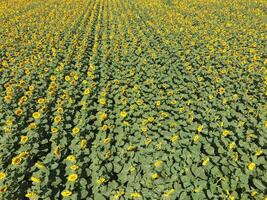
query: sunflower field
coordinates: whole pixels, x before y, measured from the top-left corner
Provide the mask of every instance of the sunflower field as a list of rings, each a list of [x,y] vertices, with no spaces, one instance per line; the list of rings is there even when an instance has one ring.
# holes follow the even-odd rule
[[[0,200],[132,200],[202,200],[206,199],[231,200],[267,200],[267,30],[267,1],[262,0],[62,0],[0,0]]]

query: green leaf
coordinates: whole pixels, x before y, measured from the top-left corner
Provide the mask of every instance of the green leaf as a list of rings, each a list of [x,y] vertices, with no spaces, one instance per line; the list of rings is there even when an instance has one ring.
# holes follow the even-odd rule
[[[106,198],[101,194],[98,193],[94,195],[94,199],[101,200],[106,200]]]
[[[253,180],[253,184],[260,190],[264,191],[266,188],[263,184],[261,180],[254,178]]]

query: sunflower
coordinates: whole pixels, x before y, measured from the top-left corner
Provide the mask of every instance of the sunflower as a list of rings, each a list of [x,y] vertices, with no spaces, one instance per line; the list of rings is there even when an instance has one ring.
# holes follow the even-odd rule
[[[110,143],[111,139],[112,138],[105,138],[103,142],[105,144],[106,144]]]
[[[70,76],[66,75],[68,76],[65,76],[65,81],[69,82],[71,80]]]
[[[221,94],[221,95],[225,93],[225,88],[221,87],[218,89],[219,94]]]
[[[68,181],[73,182],[74,182],[78,179],[78,175],[76,174],[70,174],[68,177]]]
[[[80,141],[80,145],[81,149],[85,149],[87,145],[87,143],[88,143],[86,139],[83,139]]]
[[[154,180],[159,178],[159,174],[157,173],[153,173],[151,176],[152,179]]]
[[[103,121],[106,119],[107,119],[107,114],[102,112],[98,113],[100,114],[99,117],[100,115],[100,120]]]
[[[75,135],[79,133],[80,132],[80,128],[78,127],[74,127],[72,130],[73,135]]]
[[[224,130],[223,132],[223,136],[225,136],[225,137],[229,135],[230,135],[230,131],[228,130]]]
[[[38,197],[37,193],[33,192],[27,192],[25,196],[26,197],[30,199],[38,199]]]
[[[34,123],[30,123],[28,127],[30,129],[35,129],[37,127],[36,123],[32,122]]]
[[[80,167],[76,165],[72,165],[71,164],[70,169],[74,171],[78,169]]]
[[[6,103],[10,103],[12,99],[12,96],[10,95],[8,95],[4,97],[4,99]]]
[[[160,167],[163,162],[164,161],[157,160],[159,161],[154,162],[154,166],[156,167]]]
[[[35,183],[40,183],[41,181],[39,178],[32,176],[31,179],[32,182]]]
[[[121,111],[120,114],[121,117],[124,118],[127,116],[127,112],[123,111]]]
[[[58,131],[58,129],[54,127],[52,127],[51,130],[52,133],[57,133]]]
[[[198,132],[201,132],[203,129],[203,125],[199,125],[197,129]]]
[[[61,151],[59,146],[57,146],[54,151],[53,153],[57,156],[60,156]]]
[[[12,164],[14,165],[18,165],[22,162],[22,158],[17,156],[13,158],[12,159]]]
[[[256,165],[256,164],[252,162],[248,164],[248,169],[252,171],[253,170],[255,169]]]
[[[61,122],[62,119],[61,116],[57,115],[56,117],[55,115],[54,122],[58,124],[60,122]]]
[[[96,180],[96,183],[100,185],[107,181],[104,177],[100,177],[100,178]]]
[[[101,105],[105,105],[106,103],[106,99],[102,98],[101,99],[100,97],[99,102]]]
[[[21,152],[18,156],[19,157],[24,158],[29,155],[29,153],[25,151]]]
[[[20,116],[23,112],[24,111],[20,108],[18,108],[15,110],[15,114],[18,116]]]
[[[36,119],[40,119],[41,118],[41,114],[38,112],[34,112],[32,115],[33,118]]]
[[[202,165],[205,166],[207,165],[209,161],[209,157],[207,157],[203,160]]]
[[[137,198],[141,197],[141,194],[137,192],[134,192],[133,194],[132,192],[130,196],[133,198]]]
[[[4,179],[6,176],[7,175],[3,172],[0,172],[0,180]]]
[[[65,190],[61,192],[61,194],[63,197],[67,197],[71,195],[72,193],[72,192],[68,190]]]
[[[28,136],[20,136],[20,142],[22,143],[26,143],[28,140]]]
[[[75,162],[76,160],[75,156],[73,155],[69,155],[66,159],[72,162]]]
[[[38,168],[39,169],[45,169],[46,168],[45,165],[40,162],[36,162],[34,166]]]
[[[90,88],[86,88],[83,93],[85,95],[91,94],[89,93],[91,92]]]

